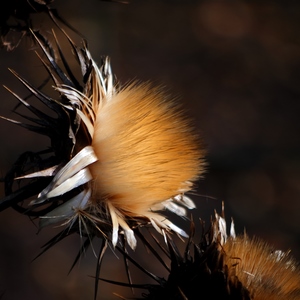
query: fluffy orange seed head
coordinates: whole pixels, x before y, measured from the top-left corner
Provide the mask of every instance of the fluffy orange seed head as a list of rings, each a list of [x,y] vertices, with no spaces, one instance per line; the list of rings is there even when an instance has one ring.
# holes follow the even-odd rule
[[[103,99],[96,112],[96,119],[94,125],[94,134],[92,140],[92,145],[99,160],[89,167],[93,177],[94,193],[92,202],[108,201],[117,209],[128,216],[143,216],[155,204],[192,189],[192,182],[198,179],[203,170],[203,161],[204,151],[200,146],[199,140],[186,117],[176,104],[172,101],[159,89],[151,88],[149,84],[129,85],[119,92]]]

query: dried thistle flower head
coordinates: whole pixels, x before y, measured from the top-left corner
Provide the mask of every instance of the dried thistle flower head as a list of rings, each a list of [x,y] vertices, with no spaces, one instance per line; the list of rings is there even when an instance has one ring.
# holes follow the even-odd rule
[[[169,278],[165,279],[158,275],[150,276],[157,284],[134,285],[129,283],[128,286],[149,290],[142,299],[154,300],[177,299],[187,299],[191,300],[202,299],[264,300],[268,299],[277,300],[295,300],[300,299],[300,271],[298,262],[287,252],[276,250],[263,240],[256,238],[250,238],[246,233],[236,236],[232,220],[229,237],[227,234],[226,223],[223,210],[221,216],[216,211],[208,230],[204,230],[204,222],[202,230],[202,236],[199,243],[195,238],[195,225],[192,220],[191,224],[190,235],[183,255],[177,245],[171,237],[167,236],[168,248],[164,250],[170,258]],[[103,278],[98,279],[120,284]],[[142,270],[149,275],[149,270]],[[160,255],[155,253],[156,258]]]
[[[111,70],[109,58],[105,57],[99,67],[93,60],[85,42],[82,48],[78,48],[66,34],[82,72],[83,86],[70,69],[53,32],[63,66],[60,67],[51,45],[46,43],[32,32],[43,51],[47,60],[40,57],[55,84],[55,88],[60,95],[59,99],[53,99],[32,86],[13,71],[16,76],[30,91],[35,97],[44,103],[57,114],[57,118],[52,118],[36,108],[7,88],[19,101],[38,118],[24,116],[36,125],[9,120],[26,128],[50,137],[51,147],[54,157],[42,159],[40,153],[32,155],[38,159],[37,171],[24,173],[25,168],[19,169],[13,168],[6,180],[7,197],[0,204],[2,209],[31,197],[26,213],[40,217],[40,228],[60,223],[67,227],[66,236],[73,230],[89,236],[100,235],[110,240],[116,246],[119,234],[123,234],[131,248],[136,248],[136,240],[133,230],[138,225],[152,224],[162,235],[167,231],[174,231],[181,235],[186,235],[184,231],[168,220],[160,211],[167,209],[181,216],[185,215],[186,208],[191,209],[195,207],[193,201],[184,194],[193,189],[194,185],[203,171],[203,161],[204,151],[188,119],[177,104],[164,93],[161,88],[153,88],[150,84],[130,83],[121,88]],[[12,180],[29,181],[27,186],[32,192],[29,196],[25,184],[21,191],[12,192]],[[22,165],[29,166],[26,156]]]

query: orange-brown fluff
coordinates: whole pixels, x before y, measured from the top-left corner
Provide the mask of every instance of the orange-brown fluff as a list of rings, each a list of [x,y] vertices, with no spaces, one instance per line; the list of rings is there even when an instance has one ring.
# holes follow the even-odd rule
[[[300,271],[298,266],[294,259],[290,257],[289,252],[275,251],[272,247],[262,240],[255,238],[250,239],[245,235],[234,239],[230,238],[223,246],[224,256],[224,265],[228,265],[229,274],[230,278],[237,277],[242,284],[250,291],[251,299],[260,300],[293,300],[300,299]]]
[[[204,151],[201,147],[200,142],[189,121],[176,102],[172,101],[160,88],[154,88],[147,84],[133,84],[112,95],[103,98],[95,113],[94,133],[92,139],[92,146],[99,160],[89,167],[93,177],[93,202],[108,201],[118,210],[128,216],[143,216],[156,204],[192,189],[192,182],[198,179],[203,170],[203,161]]]

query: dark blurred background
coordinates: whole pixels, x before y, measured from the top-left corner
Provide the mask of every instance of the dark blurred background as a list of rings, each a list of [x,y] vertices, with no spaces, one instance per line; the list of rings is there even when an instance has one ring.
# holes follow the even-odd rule
[[[228,222],[233,216],[237,232],[261,237],[277,249],[290,250],[293,256],[300,260],[300,80],[300,3],[296,1],[249,1],[135,0],[125,4],[105,2],[97,0],[55,0],[52,5],[64,19],[80,31],[88,40],[91,53],[96,61],[100,61],[102,55],[110,55],[114,72],[123,84],[132,79],[148,80],[166,86],[168,91],[183,101],[190,115],[194,120],[208,150],[206,175],[198,183],[197,195],[191,195],[199,208],[192,213],[197,223],[199,216],[208,222],[214,210],[220,211],[222,200],[225,204],[225,212]],[[92,299],[96,259],[91,251],[86,253],[79,265],[68,275],[68,271],[77,253],[80,242],[78,236],[70,237],[33,262],[30,261],[39,253],[41,246],[55,233],[49,228],[37,235],[36,226],[26,218],[9,209],[0,215],[0,294],[4,291],[3,299]],[[26,92],[6,68],[11,67],[38,86],[44,77],[39,75],[43,68],[34,53],[32,43],[25,38],[15,50],[8,52],[3,48],[0,52],[0,82],[24,96]],[[21,153],[27,150],[41,150],[47,146],[47,140],[1,120],[0,127],[1,153],[0,170],[2,177]],[[125,280],[121,259],[110,253],[106,258],[103,267],[103,277],[119,280]],[[11,112],[17,102],[3,88],[1,89],[0,114],[12,118],[16,116]],[[112,296],[113,291],[131,297],[129,289],[118,289],[101,282],[99,299],[118,299]],[[165,276],[165,272],[148,257],[137,250],[136,256],[157,275]],[[44,14],[35,17],[34,26],[49,30],[49,18]],[[148,281],[146,277],[140,276],[137,280]]]

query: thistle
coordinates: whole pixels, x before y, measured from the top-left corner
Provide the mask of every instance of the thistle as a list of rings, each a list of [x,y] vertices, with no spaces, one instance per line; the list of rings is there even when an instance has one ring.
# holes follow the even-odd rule
[[[188,236],[183,230],[166,218],[162,211],[167,209],[184,218],[187,210],[195,208],[195,203],[185,194],[194,189],[194,184],[203,172],[204,160],[204,152],[196,133],[180,106],[159,87],[154,87],[149,83],[130,82],[122,86],[117,80],[111,69],[110,58],[104,57],[98,66],[91,56],[86,41],[82,40],[82,46],[78,47],[63,30],[81,70],[82,78],[78,79],[73,73],[53,30],[53,36],[56,49],[38,32],[30,31],[45,55],[37,54],[53,81],[58,97],[54,99],[33,86],[13,70],[10,70],[30,92],[56,114],[56,118],[48,115],[34,106],[7,87],[6,88],[14,97],[36,117],[21,115],[28,123],[2,117],[3,119],[50,138],[50,147],[38,153],[26,152],[21,155],[4,179],[6,196],[0,203],[0,210],[12,207],[29,216],[39,218],[39,230],[47,226],[62,225],[62,231],[44,246],[45,251],[70,234],[77,232],[82,238],[87,237],[78,255],[90,245],[95,237],[99,236],[105,240],[100,252],[101,254],[110,242],[115,248],[120,240],[134,249],[137,243],[134,231],[141,226],[152,226],[165,237],[168,232],[174,232],[182,236]],[[53,53],[59,53],[59,58]]]
[[[223,205],[222,214],[215,212],[208,229],[205,228],[205,224],[202,220],[202,235],[197,237],[195,223],[191,219],[189,237],[186,241],[185,251],[181,253],[176,242],[168,235],[167,240],[167,247],[162,248],[162,252],[152,251],[156,258],[161,257],[163,253],[167,254],[169,263],[163,261],[162,266],[168,269],[169,273],[168,278],[163,278],[157,274],[153,275],[147,270],[140,267],[141,271],[148,275],[157,284],[130,284],[115,282],[106,278],[98,278],[111,283],[145,290],[144,297],[135,299],[160,300],[180,300],[213,299],[258,300],[268,299],[277,300],[296,300],[300,298],[300,271],[298,262],[294,260],[289,251],[276,250],[266,242],[256,237],[250,238],[246,233],[236,236],[233,220],[228,235]]]

